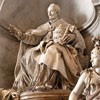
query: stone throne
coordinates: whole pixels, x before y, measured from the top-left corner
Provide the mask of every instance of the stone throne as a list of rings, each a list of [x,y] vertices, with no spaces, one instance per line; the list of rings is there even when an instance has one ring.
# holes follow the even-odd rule
[[[100,19],[99,16],[99,7],[94,8],[94,6],[91,0],[78,1],[76,0],[61,0],[63,1],[57,0],[59,1],[53,0],[46,0],[44,3],[43,0],[30,0],[32,1],[22,0],[19,1],[15,0],[8,0],[10,1],[5,0],[2,7],[0,17],[0,21],[1,25],[7,28],[9,24],[13,24],[18,27],[24,32],[29,29],[34,28],[47,21],[46,9],[50,3],[58,3],[61,8],[61,16],[68,22],[72,24],[76,25],[82,34],[85,40],[87,47],[86,54],[90,55],[90,52],[92,48],[91,37],[99,32],[99,28],[98,28],[100,24],[98,23]],[[16,58],[18,50],[19,42],[15,39],[9,36],[5,30],[1,27],[0,28],[0,33],[1,37],[0,42],[2,46],[0,47],[1,49],[0,55],[4,57],[2,58],[1,56],[0,61],[0,65],[4,66],[3,67],[3,68],[4,69],[0,68],[0,71],[2,71],[6,73],[2,75],[0,75],[1,79],[5,79],[3,78],[6,77],[6,80],[2,80],[1,85],[1,87],[10,88],[13,82],[13,71],[16,60]],[[22,98],[26,96],[26,95],[22,94],[21,96],[21,100],[25,100],[25,97],[24,99]],[[63,94],[63,96],[67,97],[68,96],[64,90]],[[7,61],[7,63],[5,64],[1,61],[5,61],[5,57]],[[54,91],[55,96],[58,96],[59,94]],[[11,77],[7,77],[7,76],[9,73]],[[30,94],[31,97],[34,94]],[[14,53],[14,55],[10,55],[13,53]],[[7,83],[5,82],[10,82],[12,83]],[[53,99],[51,100],[55,100],[57,99]],[[62,94],[59,95],[61,96],[62,96]],[[45,94],[43,94],[44,96],[45,96]],[[27,100],[29,98],[26,98]],[[9,54],[8,52],[9,49]],[[11,59],[8,58],[10,57]],[[13,45],[12,43],[13,41]],[[46,93],[46,97],[47,95]]]

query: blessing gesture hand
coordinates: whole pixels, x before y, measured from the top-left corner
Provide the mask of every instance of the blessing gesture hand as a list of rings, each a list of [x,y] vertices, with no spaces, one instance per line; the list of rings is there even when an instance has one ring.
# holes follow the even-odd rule
[[[9,31],[12,36],[15,36],[19,41],[20,39],[23,34],[20,29],[19,29],[13,25],[11,23],[8,28]]]

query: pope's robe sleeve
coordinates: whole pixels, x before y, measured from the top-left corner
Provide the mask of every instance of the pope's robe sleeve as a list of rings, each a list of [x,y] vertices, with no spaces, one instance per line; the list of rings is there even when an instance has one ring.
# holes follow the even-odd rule
[[[31,45],[35,45],[39,44],[42,39],[44,36],[45,33],[46,35],[47,31],[45,30],[40,30],[34,29],[36,30],[33,29],[31,30],[30,30],[25,33],[21,36],[20,40],[26,44]],[[41,35],[42,34],[44,35]]]

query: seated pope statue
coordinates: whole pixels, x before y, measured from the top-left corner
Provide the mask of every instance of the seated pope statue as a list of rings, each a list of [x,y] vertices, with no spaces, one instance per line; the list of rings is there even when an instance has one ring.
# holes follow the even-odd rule
[[[60,7],[58,5],[54,4],[50,4],[50,5],[48,8],[48,13],[49,21],[48,21],[42,25],[41,25],[35,29],[31,29],[24,33],[22,32],[17,28],[12,25],[11,24],[9,29],[11,33],[11,35],[15,36],[19,41],[20,39],[20,46],[19,50],[16,64],[15,69],[15,80],[12,88],[21,92],[31,88],[33,91],[38,90],[60,89],[65,89],[73,87],[76,83],[78,78],[78,74],[82,69],[78,56],[79,53],[83,54],[84,52],[85,47],[85,43],[83,38],[75,26],[68,23],[62,18],[61,19],[59,15],[60,11]]]

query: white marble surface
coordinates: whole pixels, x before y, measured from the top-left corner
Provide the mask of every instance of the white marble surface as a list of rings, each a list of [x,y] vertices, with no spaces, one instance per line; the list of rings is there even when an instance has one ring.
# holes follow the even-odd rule
[[[8,27],[9,24],[13,24],[18,27],[23,31],[25,31],[31,28],[35,28],[48,20],[47,13],[47,8],[50,3],[57,3],[61,8],[61,16],[67,21],[79,27],[88,21],[92,16],[94,11],[94,7],[92,2],[90,1],[92,0],[5,0],[4,4],[2,7],[0,14],[0,24],[5,25],[3,26]],[[0,82],[0,87],[11,87],[11,86],[13,82],[13,72],[16,60],[19,44],[19,42],[11,37],[9,36],[8,32],[4,31],[5,30],[0,29],[0,79],[2,79]],[[84,37],[87,42],[86,43],[88,47],[88,52],[89,54],[92,47],[91,40],[91,35],[89,35]],[[3,0],[0,0],[0,3],[1,5],[1,1]]]

